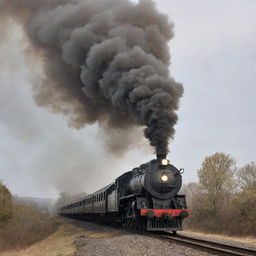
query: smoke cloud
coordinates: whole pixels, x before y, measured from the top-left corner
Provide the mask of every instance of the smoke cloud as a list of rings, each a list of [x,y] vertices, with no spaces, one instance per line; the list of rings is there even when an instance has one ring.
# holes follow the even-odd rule
[[[131,132],[135,125],[144,127],[144,134],[158,154],[166,154],[168,150],[168,140],[174,136],[174,126],[178,120],[176,112],[179,106],[179,100],[183,93],[183,87],[170,76],[168,69],[170,61],[168,42],[173,36],[173,24],[169,22],[168,18],[157,11],[154,3],[149,0],[142,0],[137,4],[124,0],[43,0],[1,0],[0,5],[0,20],[5,21],[10,18],[14,19],[23,26],[30,43],[28,52],[38,56],[42,60],[45,78],[34,83],[34,98],[37,104],[47,107],[56,113],[62,113],[68,116],[69,125],[80,128],[87,124],[97,123],[104,128],[110,137],[108,141],[112,143],[112,136],[117,131],[132,137]],[[126,147],[127,139],[109,146],[114,152]]]

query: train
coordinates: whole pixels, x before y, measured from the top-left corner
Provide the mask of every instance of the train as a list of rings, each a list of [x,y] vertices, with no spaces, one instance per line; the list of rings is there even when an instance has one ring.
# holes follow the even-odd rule
[[[119,176],[114,182],[95,192],[65,205],[58,210],[60,215],[72,218],[82,219],[107,224],[123,225],[126,228],[130,228],[151,231],[167,231],[175,233],[182,230],[182,224],[184,219],[190,215],[190,210],[187,208],[185,195],[178,194],[181,188],[182,182],[182,174],[185,169],[178,169],[167,160],[165,155],[158,155],[157,158],[141,165]]]

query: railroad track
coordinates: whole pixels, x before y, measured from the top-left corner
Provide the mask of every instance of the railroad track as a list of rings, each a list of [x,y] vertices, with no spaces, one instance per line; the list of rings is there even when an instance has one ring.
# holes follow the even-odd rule
[[[237,256],[256,255],[256,250],[233,246],[215,242],[205,240],[201,239],[178,235],[175,236],[169,233],[163,232],[155,234],[150,233],[149,236],[164,240],[171,241],[187,246],[192,247],[192,248],[201,250],[217,255],[225,255],[232,256],[236,255]]]
[[[245,248],[215,242],[207,240],[196,238],[180,235],[173,235],[172,233],[164,232],[151,232],[139,231],[135,229],[125,229],[125,231],[130,233],[133,234],[135,233],[140,234],[159,239],[171,242],[175,242],[182,245],[189,246],[189,247],[217,255],[238,256],[248,256],[252,255],[256,256],[256,250]],[[124,228],[120,226],[118,227],[115,226],[114,228],[122,229]]]

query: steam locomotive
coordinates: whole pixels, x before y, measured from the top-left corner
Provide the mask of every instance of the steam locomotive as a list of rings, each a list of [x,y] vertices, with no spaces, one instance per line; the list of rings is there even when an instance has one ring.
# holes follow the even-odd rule
[[[186,200],[184,195],[177,195],[182,185],[182,177],[183,169],[179,170],[174,166],[163,156],[158,156],[157,158],[125,173],[116,179],[115,182],[95,192],[60,208],[58,213],[64,216],[95,221],[101,223],[113,223],[136,229],[141,229],[149,231],[170,231],[175,232],[182,229],[182,220],[191,214],[186,205]]]

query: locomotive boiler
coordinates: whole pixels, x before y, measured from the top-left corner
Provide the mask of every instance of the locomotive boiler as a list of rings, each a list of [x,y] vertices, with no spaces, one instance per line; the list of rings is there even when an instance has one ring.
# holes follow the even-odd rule
[[[185,196],[178,194],[182,184],[182,169],[179,170],[174,166],[163,156],[158,156],[157,158],[125,173],[116,179],[115,182],[85,197],[75,201],[59,209],[59,214],[74,218],[79,218],[96,221],[102,223],[115,223],[129,228],[144,229],[150,231],[171,231],[175,232],[182,229],[182,221],[190,214],[186,204]]]

